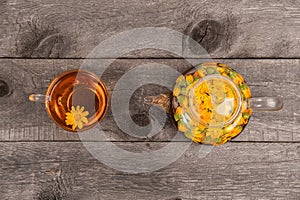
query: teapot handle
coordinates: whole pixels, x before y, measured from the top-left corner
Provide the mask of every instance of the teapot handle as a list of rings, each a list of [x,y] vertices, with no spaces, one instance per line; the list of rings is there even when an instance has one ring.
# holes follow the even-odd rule
[[[172,114],[172,103],[173,93],[171,92],[167,92],[169,93],[165,93],[154,96],[148,96],[144,98],[144,103],[150,105],[156,105],[164,110],[165,110],[166,113],[171,114]]]
[[[253,111],[277,111],[282,109],[283,105],[283,98],[281,97],[253,97],[255,98],[250,98],[248,103],[249,103],[251,109],[252,107]]]

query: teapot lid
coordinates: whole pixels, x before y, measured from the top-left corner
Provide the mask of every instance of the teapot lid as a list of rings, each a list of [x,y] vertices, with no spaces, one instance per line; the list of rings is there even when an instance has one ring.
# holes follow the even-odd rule
[[[208,127],[223,127],[231,123],[235,119],[238,114],[240,110],[242,101],[241,98],[241,94],[237,86],[229,79],[223,76],[214,74],[202,78],[195,82],[188,92],[188,104],[187,109],[193,119],[204,125]]]

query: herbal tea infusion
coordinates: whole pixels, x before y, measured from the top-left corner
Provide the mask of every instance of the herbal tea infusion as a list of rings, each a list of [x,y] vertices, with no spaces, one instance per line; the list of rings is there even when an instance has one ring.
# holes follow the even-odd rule
[[[102,120],[107,110],[109,99],[106,87],[102,81],[93,73],[81,70],[71,70],[63,73],[53,80],[47,90],[46,95],[36,95],[34,94],[30,96],[30,100],[35,101],[39,101],[39,96],[44,96],[47,111],[50,117],[60,126],[66,130],[75,132],[87,130],[95,125]]]
[[[148,96],[143,99],[146,104],[154,104],[159,106],[164,109],[167,113],[171,113],[174,117],[178,130],[183,133],[188,138],[197,143],[201,143],[215,145],[220,145],[225,143],[242,132],[251,117],[252,110],[259,111],[275,111],[280,110],[283,106],[282,98],[274,97],[260,97],[252,98],[250,90],[242,76],[232,69],[224,64],[213,62],[206,62],[196,66],[178,77],[171,93],[167,93],[154,96]]]
[[[175,109],[174,117],[177,122],[179,131],[183,132],[187,137],[198,143],[198,142],[217,145],[222,144],[239,134],[247,123],[251,115],[252,111],[248,106],[247,99],[251,97],[250,89],[239,74],[227,66],[221,64],[217,65],[213,63],[198,66],[194,72],[179,76],[176,81],[173,92],[174,97],[178,103],[178,105]]]

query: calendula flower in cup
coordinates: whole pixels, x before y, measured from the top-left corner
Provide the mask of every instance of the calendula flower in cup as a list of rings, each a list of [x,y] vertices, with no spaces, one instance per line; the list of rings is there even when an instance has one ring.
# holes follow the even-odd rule
[[[84,111],[84,106],[80,107],[81,106],[77,106],[75,110],[75,108],[76,107],[72,106],[71,111],[66,113],[66,119],[65,121],[67,125],[72,125],[72,130],[75,130],[77,126],[80,129],[84,128],[83,127],[83,123],[88,123],[88,120],[86,116],[90,113],[88,111]]]

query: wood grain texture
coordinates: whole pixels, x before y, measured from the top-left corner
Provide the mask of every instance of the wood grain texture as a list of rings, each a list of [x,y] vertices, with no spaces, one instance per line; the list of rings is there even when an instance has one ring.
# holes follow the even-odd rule
[[[98,0],[84,1],[74,0],[62,1],[56,0],[42,1],[0,0],[0,200],[23,199],[53,200],[134,199],[161,199],[166,200],[201,199],[299,199],[300,193],[300,60],[300,13],[299,0],[276,1],[236,1],[178,0],[130,1],[116,0],[112,1]],[[67,132],[56,126],[47,115],[44,104],[29,102],[28,96],[33,93],[44,94],[52,79],[62,72],[80,67],[87,55],[102,41],[121,32],[142,27],[165,27],[184,33],[195,40],[206,49],[211,57],[232,67],[242,74],[250,86],[253,96],[284,96],[284,108],[277,112],[255,112],[243,133],[230,142],[219,147],[214,147],[208,155],[204,156],[201,150],[201,145],[192,144],[189,148],[177,161],[162,169],[148,173],[132,174],[119,171],[101,163],[87,150],[77,134]],[[154,48],[131,51],[122,55],[123,59],[115,60],[101,77],[108,87],[110,94],[126,94],[134,83],[149,79],[158,80],[156,84],[144,85],[136,90],[130,98],[129,108],[117,103],[122,109],[115,116],[110,109],[101,126],[109,141],[103,141],[103,138],[92,138],[91,144],[101,146],[111,141],[120,148],[130,152],[151,152],[165,147],[177,132],[171,118],[167,119],[163,129],[157,133],[143,138],[123,130],[117,125],[116,116],[127,122],[128,117],[124,115],[124,110],[129,109],[132,120],[139,126],[146,126],[150,120],[149,106],[143,104],[143,98],[148,95],[153,95],[168,91],[159,85],[161,80],[167,80],[171,86],[176,78],[161,70],[163,65],[169,66],[173,69],[183,73],[192,66],[184,60],[175,58],[184,57],[197,58],[201,56],[190,47],[190,41],[186,36],[175,41],[171,38],[164,39],[163,43],[172,46],[174,42],[180,42],[179,48],[182,54],[177,55]],[[119,89],[115,87],[125,73],[143,65],[141,73],[131,79]],[[114,58],[114,55],[96,54],[89,62],[97,66],[112,60],[103,58]],[[111,154],[110,159],[118,162],[118,156],[110,153],[108,148],[103,153]],[[152,64],[153,71],[147,71],[145,64]],[[124,159],[126,166],[132,164],[131,159]],[[99,73],[104,67],[96,67],[95,74]],[[175,141],[180,145],[190,144],[183,141]],[[149,35],[144,34],[146,44],[151,44],[147,39]],[[112,44],[119,47],[123,43]],[[199,60],[192,60],[194,64]]]
[[[193,144],[175,163],[157,171],[139,174],[133,174],[121,172],[104,165],[90,155],[81,143],[75,142],[58,143],[38,142],[24,142],[6,143],[2,142],[0,150],[0,183],[1,187],[0,192],[1,199],[72,199],[76,200],[87,199],[172,199],[262,199],[298,199],[300,194],[300,145],[283,143],[279,144],[253,143],[229,143],[213,149],[205,158],[198,158],[199,146]],[[162,147],[168,143],[149,143],[145,142],[125,143],[114,143],[127,151],[145,151],[149,152]]]
[[[28,97],[31,93],[45,93],[47,87],[53,78],[63,71],[70,69],[79,68],[83,60],[61,59],[56,60],[38,59],[2,59],[0,63],[0,79],[6,82],[10,89],[10,93],[8,96],[0,97],[0,141],[53,141],[80,140],[77,134],[67,132],[56,126],[47,115],[43,104],[37,103],[29,102]],[[252,91],[253,96],[283,96],[284,100],[284,107],[281,111],[275,112],[255,112],[248,125],[242,134],[233,140],[236,141],[283,141],[300,142],[300,115],[299,111],[300,103],[299,99],[300,89],[300,72],[299,60],[295,59],[272,60],[246,59],[228,59],[226,60],[216,60],[227,64],[242,74],[250,86]],[[164,64],[182,72],[186,71],[192,65],[181,59],[119,59],[114,61],[104,73],[102,77],[111,93],[118,92],[114,89],[116,84],[126,72],[144,64],[150,63]],[[168,119],[163,130],[155,135],[144,139],[137,137],[133,137],[119,129],[110,111],[101,125],[110,140],[115,141],[168,141],[175,135],[176,131],[172,123],[171,119]],[[148,115],[149,106],[143,104],[143,98],[148,95],[155,95],[168,90],[158,85],[144,85],[133,93],[130,101],[129,108],[132,119],[138,125],[143,126],[149,123]],[[141,73],[136,76],[139,80],[145,80],[158,75]],[[104,59],[95,59],[94,62],[104,62]],[[157,71],[160,66],[153,66],[153,71]],[[163,79],[169,79],[168,74],[164,74]],[[135,83],[135,79],[129,83]],[[171,76],[171,86],[173,81]]]
[[[110,1],[87,1],[71,0],[60,2],[55,0],[45,1],[38,0],[32,1],[24,1],[6,0],[1,2],[0,29],[0,57],[53,58],[85,58],[94,47],[104,40],[120,32],[142,27],[167,27],[189,35],[200,43],[215,58],[227,58],[270,57],[299,58],[300,46],[299,32],[300,28],[300,9],[298,0],[292,0],[276,2],[271,0],[263,1],[233,1],[229,0],[215,1],[197,0],[199,1],[179,0],[166,1],[160,0],[150,1],[124,1],[120,0]],[[170,53],[152,50],[128,53],[125,57],[170,57]],[[198,55],[192,54],[188,56],[194,57]],[[183,44],[187,41],[183,40]]]

